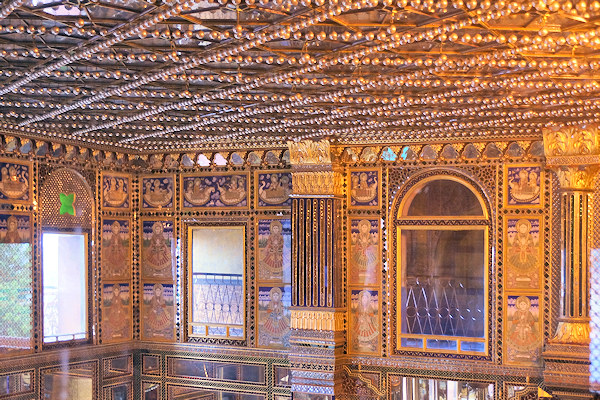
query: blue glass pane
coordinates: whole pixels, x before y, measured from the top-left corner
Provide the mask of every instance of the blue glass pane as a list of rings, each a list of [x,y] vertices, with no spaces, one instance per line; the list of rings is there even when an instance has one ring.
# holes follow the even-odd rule
[[[404,347],[419,348],[423,348],[423,340],[421,339],[407,338],[402,338],[401,341],[401,346]]]
[[[233,337],[243,337],[243,329],[239,328],[230,328],[229,333],[230,336]]]
[[[209,335],[220,336],[225,336],[226,334],[226,328],[224,327],[209,327],[208,329],[208,333]]]
[[[427,342],[427,348],[431,349],[444,350],[454,350],[454,351],[458,349],[457,342],[458,341],[452,340],[444,340],[432,339],[428,339]]]
[[[484,353],[485,351],[485,343],[479,342],[461,342],[461,350],[464,351],[475,352],[479,352]]]

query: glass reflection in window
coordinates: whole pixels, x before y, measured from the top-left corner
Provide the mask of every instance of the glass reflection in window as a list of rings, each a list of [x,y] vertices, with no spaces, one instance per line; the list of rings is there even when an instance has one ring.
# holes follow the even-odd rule
[[[191,247],[190,308],[190,319],[189,336],[216,336],[236,338],[244,338],[244,314],[245,310],[244,289],[245,245],[245,230],[243,226],[204,226],[190,228]]]
[[[87,335],[87,272],[87,256],[86,251],[87,239],[85,234],[57,233],[44,232],[42,236],[43,311],[44,341],[46,343],[80,339],[85,339]]]

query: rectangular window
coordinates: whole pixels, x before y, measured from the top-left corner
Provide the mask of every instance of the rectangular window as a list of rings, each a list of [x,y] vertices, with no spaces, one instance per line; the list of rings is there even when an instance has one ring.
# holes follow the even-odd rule
[[[31,245],[27,243],[0,243],[0,287],[0,307],[3,311],[0,315],[0,352],[17,351],[31,348],[32,326],[32,266]]]
[[[189,328],[188,333],[190,337],[205,337],[244,338],[245,308],[244,271],[245,267],[245,228],[241,226],[196,226],[189,228],[188,235],[191,252],[190,257],[189,291],[188,295],[189,305]]]
[[[70,233],[42,233],[43,317],[44,343],[50,343],[87,338],[87,235]]]
[[[402,229],[400,234],[401,280],[400,297],[402,304],[400,339],[400,346],[409,350],[418,349],[436,352],[455,352],[484,353],[486,337],[486,254],[486,230],[481,227],[462,227],[441,229]]]

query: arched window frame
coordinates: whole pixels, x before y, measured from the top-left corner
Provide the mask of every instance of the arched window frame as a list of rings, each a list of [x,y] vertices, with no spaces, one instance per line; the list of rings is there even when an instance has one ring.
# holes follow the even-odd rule
[[[492,243],[490,236],[493,231],[493,221],[489,198],[486,192],[475,182],[470,178],[455,170],[436,170],[425,171],[412,177],[408,182],[400,187],[393,198],[390,211],[391,222],[392,266],[393,275],[392,282],[394,286],[393,293],[393,319],[392,326],[394,330],[392,337],[396,354],[406,354],[454,357],[458,355],[464,355],[470,358],[489,360],[491,351],[491,324],[493,312],[492,303],[494,289],[490,284],[490,278],[494,257]],[[436,349],[427,347],[427,340],[436,336],[424,334],[418,335],[422,340],[423,346],[419,348],[402,346],[402,339],[411,336],[402,333],[403,314],[405,306],[402,302],[403,271],[402,236],[402,230],[426,230],[431,228],[442,229],[481,229],[484,233],[484,243],[483,248],[484,262],[483,281],[484,317],[483,336],[479,341],[484,344],[482,351],[469,351],[461,349],[462,342],[472,341],[470,337],[466,340],[458,339],[456,349]],[[422,187],[431,182],[440,179],[458,182],[470,190],[476,197],[482,209],[482,216],[406,216],[402,214]]]

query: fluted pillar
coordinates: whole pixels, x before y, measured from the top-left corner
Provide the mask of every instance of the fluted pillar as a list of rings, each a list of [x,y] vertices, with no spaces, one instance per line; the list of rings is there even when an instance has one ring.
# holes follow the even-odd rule
[[[292,389],[295,399],[316,399],[323,400],[341,397],[340,367],[339,362],[345,340],[344,323],[345,315],[340,248],[341,228],[342,175],[332,162],[329,141],[323,140],[319,142],[310,141],[290,142],[289,146],[293,177],[292,214],[292,292],[290,354],[292,377]]]
[[[544,130],[544,146],[546,158],[546,166],[557,174],[560,186],[561,240],[561,304],[556,332],[546,345],[544,356],[546,368],[545,379],[549,385],[584,388],[588,386],[590,333],[590,236],[592,232],[593,215],[592,202],[594,178],[600,167],[600,137],[596,125],[576,127],[550,128]]]

